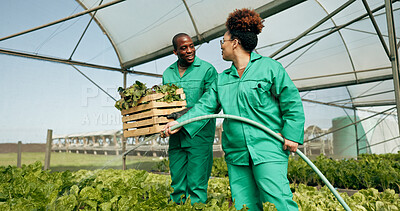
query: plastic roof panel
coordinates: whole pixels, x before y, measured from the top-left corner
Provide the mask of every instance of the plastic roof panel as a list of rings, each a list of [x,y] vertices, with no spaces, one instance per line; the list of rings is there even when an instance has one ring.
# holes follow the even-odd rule
[[[109,37],[119,57],[122,66],[127,66],[132,61],[146,55],[150,55],[160,50],[171,46],[171,39],[177,32],[184,32],[193,37],[197,36],[195,28],[183,1],[181,0],[165,0],[161,1],[155,0],[128,0],[98,12],[95,16],[98,22]],[[223,25],[226,20],[227,15],[235,9],[246,7],[254,9],[261,7],[265,4],[273,2],[272,0],[254,0],[250,2],[241,0],[222,1],[202,0],[185,0],[193,17],[194,21],[199,33],[203,34],[220,25]],[[100,1],[96,0],[82,0],[81,3],[84,7],[89,9],[98,5]],[[111,1],[111,0],[103,1],[102,5]]]
[[[195,43],[203,43],[222,35],[225,30],[224,23],[228,14],[237,8],[247,8],[256,9],[265,19],[263,32],[259,36],[259,43],[256,49],[262,55],[269,56],[312,26],[348,2],[348,0],[311,0],[307,1],[295,0],[244,1],[240,0],[224,1],[200,0],[166,0],[162,1],[148,0],[128,0],[97,12],[95,19],[109,37],[119,57],[121,67],[126,68],[159,58],[172,53],[171,39],[177,32],[185,32],[192,36]],[[357,89],[363,90],[359,84],[391,79],[392,72],[390,61],[377,35],[374,27],[361,0],[357,0],[301,38],[296,42],[272,58],[281,62],[300,91],[312,90],[333,87],[355,85],[348,89],[351,94],[361,93]],[[367,0],[368,5],[371,10],[382,7],[373,14],[388,46],[386,19],[384,1],[380,0]],[[400,35],[400,2],[393,3],[395,26],[395,31]],[[91,8],[99,4],[100,0],[83,0],[79,2],[86,8]],[[371,101],[365,97],[352,101],[362,106]],[[348,25],[325,37],[320,37],[344,25]],[[393,89],[389,84],[393,81],[389,80],[384,90]],[[393,97],[389,94],[382,94],[378,97]],[[378,102],[392,102],[392,99],[380,100]],[[354,22],[352,21],[364,15],[363,19]],[[191,13],[194,23],[192,22],[189,12]],[[104,4],[112,1],[105,0]]]
[[[391,104],[395,104],[395,99],[393,85],[393,80],[385,80],[383,81],[370,83],[366,84],[362,84],[348,87],[349,92],[353,99],[352,103],[356,106],[364,106],[369,105],[373,103],[387,105]]]
[[[182,30],[187,32],[193,34],[194,30],[189,19],[185,17],[185,9],[181,1],[175,0],[156,1],[152,0],[145,0],[141,1],[126,1],[100,11],[95,16],[98,21],[112,42],[122,64],[133,58],[148,54],[170,45],[170,38],[176,32],[171,29],[172,25],[179,23]],[[82,2],[86,8],[91,8],[98,5],[98,0],[86,0]],[[106,3],[111,1],[103,1]]]
[[[342,26],[367,13],[362,1],[356,1],[318,27],[278,54],[273,57],[282,63],[298,88],[302,91],[344,85],[348,85],[391,78],[392,73],[390,61],[384,49],[368,16],[333,33],[294,52],[293,51],[338,27]],[[266,27],[261,35],[257,51],[264,56],[272,55],[277,50],[348,1],[313,0],[305,2],[275,15],[266,20]],[[386,19],[384,8],[373,14],[388,46]],[[399,17],[400,19],[399,3],[393,4],[396,31],[399,35],[400,28]],[[384,1],[369,0],[368,4],[371,10],[383,5]],[[352,90],[357,89],[355,85]]]

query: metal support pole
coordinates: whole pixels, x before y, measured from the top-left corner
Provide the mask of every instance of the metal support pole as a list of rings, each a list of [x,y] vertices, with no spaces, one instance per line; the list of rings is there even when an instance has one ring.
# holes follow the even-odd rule
[[[126,69],[123,73],[123,88],[126,89],[127,77],[127,73]]]
[[[17,167],[20,168],[21,168],[21,159],[22,155],[21,157],[22,151],[22,142],[20,141],[18,141],[18,146],[17,161]]]
[[[396,105],[399,131],[400,131],[400,98],[399,69],[399,64],[396,39],[394,24],[392,4],[392,0],[385,0],[385,4],[387,23],[388,33],[389,39],[390,57],[392,69],[395,94]]]
[[[123,170],[126,170],[126,154],[125,156],[126,148],[126,139],[122,133],[121,139],[122,145],[123,163]],[[127,85],[127,71],[124,71],[123,76],[123,88],[126,89]]]
[[[124,155],[123,158],[123,170],[126,170],[126,155]]]
[[[123,170],[126,170],[126,153],[125,155],[126,151],[126,139],[122,133],[121,139],[122,143],[122,147],[123,161]]]
[[[355,130],[356,144],[356,152],[358,158],[359,155],[359,144],[358,129],[358,123],[357,123],[353,126],[355,126]],[[353,104],[354,120],[355,123],[357,121],[356,106],[355,108]]]
[[[46,148],[45,157],[44,170],[48,170],[50,167],[50,159],[52,143],[52,130],[50,129],[48,129],[47,134]]]

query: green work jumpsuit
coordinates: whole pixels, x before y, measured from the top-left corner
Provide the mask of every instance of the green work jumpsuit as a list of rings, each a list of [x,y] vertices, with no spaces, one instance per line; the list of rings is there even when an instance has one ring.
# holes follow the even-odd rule
[[[210,88],[190,111],[177,120],[179,123],[194,117],[210,114],[217,113],[222,109],[224,113],[244,117],[260,123],[277,133],[281,133],[285,138],[302,144],[304,133],[304,115],[302,103],[297,89],[280,63],[270,58],[263,57],[255,53],[251,53],[250,60],[241,78],[240,78],[234,65],[220,74]],[[224,132],[222,136],[222,146],[224,150],[227,164],[232,196],[235,201],[235,207],[240,210],[244,204],[252,210],[260,210],[263,202],[267,201],[275,204],[278,210],[298,210],[297,204],[292,199],[292,195],[287,177],[287,170],[289,151],[284,151],[282,143],[263,131],[257,128],[236,120],[225,119],[223,123]],[[190,135],[198,133],[196,128],[183,126]]]
[[[190,195],[191,204],[199,202],[205,203],[207,199],[207,188],[212,166],[213,158],[213,144],[215,133],[215,127],[216,125],[215,120],[198,121],[188,125],[188,128],[196,128],[198,133],[192,137],[183,130],[171,136],[169,140],[169,162],[172,182],[171,185],[174,190],[170,197],[174,202],[181,203],[181,197],[183,194],[182,202],[183,204]],[[163,75],[163,84],[174,84],[183,89],[186,96],[187,107],[193,107],[194,105],[209,88],[212,83],[216,78],[218,73],[212,65],[196,57],[191,66],[187,69],[181,78],[178,70],[177,61],[166,69]]]

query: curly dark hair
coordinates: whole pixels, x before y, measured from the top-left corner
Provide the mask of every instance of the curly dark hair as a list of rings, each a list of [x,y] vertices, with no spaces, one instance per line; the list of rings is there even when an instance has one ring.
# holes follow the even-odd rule
[[[257,35],[262,32],[263,24],[264,20],[260,16],[260,15],[253,10],[244,8],[240,10],[236,9],[234,12],[230,13],[225,24],[230,34],[232,39],[238,39],[245,50],[250,52],[256,48],[258,40]]]

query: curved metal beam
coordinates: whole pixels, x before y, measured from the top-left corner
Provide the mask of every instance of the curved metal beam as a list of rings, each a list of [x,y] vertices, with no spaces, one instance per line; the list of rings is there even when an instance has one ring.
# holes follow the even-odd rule
[[[292,79],[292,81],[297,81],[313,79],[323,78],[327,77],[338,76],[343,75],[354,74],[354,72],[341,72],[343,73],[338,73],[325,75],[315,76],[302,78]],[[388,67],[375,68],[363,70],[354,71],[357,73],[363,73],[368,72],[382,70],[389,69],[391,68],[390,66]]]
[[[102,25],[100,21],[95,17],[94,18],[94,20],[102,31],[106,36],[110,42],[117,56],[119,63],[122,69],[122,61],[120,53],[118,50],[116,43],[113,41],[105,29]],[[81,1],[77,0],[76,0],[82,7],[83,8],[86,10],[88,9]],[[90,14],[93,18],[93,15],[91,13]]]
[[[87,10],[81,12],[65,18],[60,19],[44,25],[33,28],[28,30],[11,35],[1,38],[0,37],[0,41],[3,41],[12,38],[28,33],[39,30],[40,29],[48,27],[65,21],[81,16],[91,12],[99,10],[113,5],[121,2],[126,0],[116,0],[106,4]]]
[[[161,74],[157,74],[138,71],[132,71],[114,67],[100,65],[82,62],[64,59],[56,58],[55,57],[43,56],[35,54],[25,53],[21,52],[2,49],[0,49],[0,54],[4,54],[9,55],[22,57],[40,60],[53,62],[66,64],[71,65],[75,65],[89,67],[99,69],[107,70],[116,71],[124,73],[126,71],[129,73],[149,76],[156,77],[162,77],[162,75]]]
[[[195,22],[191,12],[188,6],[186,1],[184,0],[182,0],[184,4],[190,18],[196,33],[198,41],[201,41],[202,39],[201,35],[198,30],[197,26]]]
[[[339,82],[326,84],[314,85],[309,86],[300,88],[297,90],[302,91],[307,91],[323,89],[330,88],[341,87],[345,86],[361,84],[365,83],[374,82],[391,79],[393,79],[393,75],[391,74],[387,74],[389,75],[384,75],[377,77],[365,79],[360,79],[357,81],[353,80],[349,81]]]

